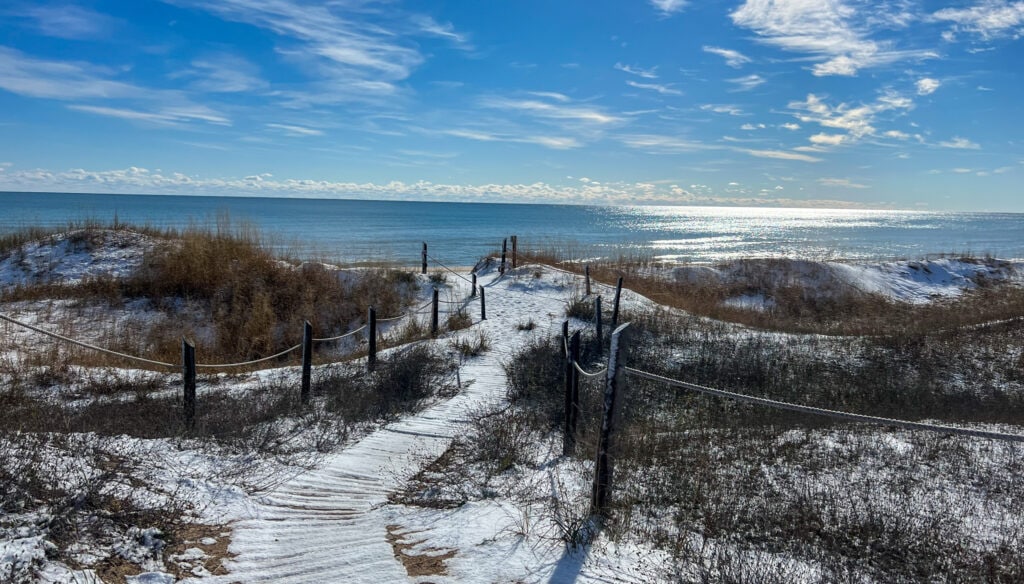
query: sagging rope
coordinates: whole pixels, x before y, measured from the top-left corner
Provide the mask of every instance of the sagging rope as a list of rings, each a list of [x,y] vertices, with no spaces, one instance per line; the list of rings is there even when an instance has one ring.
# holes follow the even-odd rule
[[[575,361],[573,361],[573,365],[578,372],[582,375],[587,378],[594,378],[599,377],[607,373],[607,367],[603,368],[600,370],[592,373],[588,372],[581,368],[579,364]]]
[[[456,272],[443,263],[438,260],[434,257],[428,254],[427,257],[432,260],[437,264],[447,271],[451,273],[460,278],[466,282],[472,284],[472,281],[469,279]]]
[[[825,416],[844,420],[916,430],[922,430],[948,434],[969,436],[1015,442],[1024,442],[1024,435],[1020,435],[931,424],[858,414],[790,403],[721,390],[681,381],[627,367],[624,369],[627,374],[700,393],[773,408]]]
[[[92,350],[124,359],[166,368],[177,368],[181,365],[157,361],[122,353],[101,347],[82,342],[29,324],[12,318],[0,313],[0,319],[44,335],[76,345],[80,347]]]
[[[273,355],[249,361],[236,363],[224,364],[196,364],[196,369],[219,369],[241,367],[257,364],[279,358],[301,348],[303,344],[298,344]]]
[[[338,336],[325,338],[313,338],[312,341],[315,342],[330,342],[340,340],[347,337],[357,334],[366,329],[368,325],[364,325],[352,331],[343,334]],[[380,320],[376,321],[380,323]]]

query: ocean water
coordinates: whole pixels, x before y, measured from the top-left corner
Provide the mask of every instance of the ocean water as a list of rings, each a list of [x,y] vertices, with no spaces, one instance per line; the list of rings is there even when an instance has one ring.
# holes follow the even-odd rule
[[[29,225],[62,226],[70,221],[99,220],[179,227],[192,223],[211,224],[221,215],[260,227],[280,247],[303,257],[325,257],[348,262],[385,261],[418,265],[423,241],[428,243],[431,256],[451,265],[470,265],[482,256],[500,248],[502,238],[517,234],[521,246],[557,247],[579,258],[629,255],[660,258],[671,261],[711,263],[738,258],[850,259],[855,260],[915,259],[949,253],[1024,258],[1024,213],[974,213],[756,208],[643,206],[590,206],[382,201],[315,199],[34,193],[0,193],[0,233]]]

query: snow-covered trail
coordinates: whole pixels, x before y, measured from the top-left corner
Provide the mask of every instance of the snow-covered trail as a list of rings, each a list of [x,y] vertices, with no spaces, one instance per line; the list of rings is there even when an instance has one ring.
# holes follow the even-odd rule
[[[474,334],[482,330],[492,344],[489,352],[465,362],[460,372],[465,389],[457,396],[379,430],[338,453],[328,456],[320,467],[295,478],[258,500],[249,517],[235,523],[230,551],[237,555],[226,564],[229,574],[215,580],[225,582],[269,582],[286,583],[341,582],[359,583],[403,582],[409,579],[387,539],[387,515],[377,511],[387,503],[388,494],[418,472],[422,466],[442,453],[455,435],[463,431],[468,412],[501,404],[506,388],[502,364],[529,336],[557,330],[564,313],[564,300],[571,289],[564,275],[517,279],[493,274],[479,279],[487,288],[487,320],[481,322],[478,299],[469,306],[476,324],[460,334]],[[533,331],[519,331],[517,325],[532,319],[537,326]],[[461,293],[468,291],[468,286],[449,275]]]

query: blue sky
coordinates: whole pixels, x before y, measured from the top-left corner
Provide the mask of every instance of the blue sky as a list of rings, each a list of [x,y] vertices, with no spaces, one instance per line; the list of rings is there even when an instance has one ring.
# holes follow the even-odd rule
[[[0,190],[341,197],[520,202],[699,204],[1024,211],[1023,67],[1024,2],[989,0],[915,2],[911,0],[582,1],[484,0],[469,2],[218,0],[31,2],[6,1],[0,12]]]

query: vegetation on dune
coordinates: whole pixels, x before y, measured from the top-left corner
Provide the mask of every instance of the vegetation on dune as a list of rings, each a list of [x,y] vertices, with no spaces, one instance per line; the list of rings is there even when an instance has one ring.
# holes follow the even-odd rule
[[[222,218],[213,226],[195,226],[182,230],[137,229],[155,242],[143,255],[141,266],[129,277],[92,276],[74,284],[41,282],[21,285],[0,292],[0,302],[64,299],[117,306],[142,299],[167,317],[174,325],[153,327],[133,340],[112,332],[109,336],[118,344],[112,348],[158,360],[177,361],[182,335],[192,338],[204,360],[233,362],[261,358],[295,345],[301,338],[303,320],[309,320],[320,337],[340,334],[364,321],[368,307],[375,306],[381,316],[401,313],[417,289],[415,278],[408,272],[381,268],[344,272],[318,262],[301,262],[277,255],[254,227]],[[99,245],[108,230],[137,230],[123,225],[105,226],[88,224],[71,232],[74,239]],[[24,245],[27,237],[40,235],[34,229],[9,237],[10,244]]]
[[[619,277],[623,277],[628,288],[660,304],[721,321],[781,332],[839,335],[899,335],[955,328],[1024,316],[1024,286],[1004,286],[983,278],[977,280],[977,288],[957,298],[935,300],[925,305],[913,305],[868,292],[835,280],[826,280],[825,288],[811,289],[803,285],[790,260],[771,259],[745,260],[732,265],[738,277],[725,279],[709,277],[679,280],[670,277],[674,266],[636,254],[587,262],[593,281],[613,286]],[[521,249],[520,254],[528,261],[548,264],[583,275],[585,265],[572,259],[572,249]],[[770,302],[762,311],[729,304],[728,300],[745,296],[761,296]],[[962,258],[968,262],[987,262],[994,265],[998,262],[991,258]],[[583,317],[584,307],[580,306],[574,316]]]

